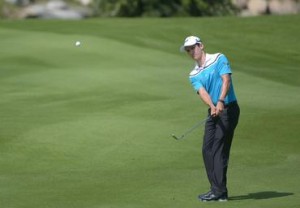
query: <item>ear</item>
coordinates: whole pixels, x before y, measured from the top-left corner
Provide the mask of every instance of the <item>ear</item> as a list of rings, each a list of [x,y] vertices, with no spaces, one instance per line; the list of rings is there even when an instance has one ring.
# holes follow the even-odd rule
[[[204,46],[201,42],[199,46],[202,51],[204,48]]]

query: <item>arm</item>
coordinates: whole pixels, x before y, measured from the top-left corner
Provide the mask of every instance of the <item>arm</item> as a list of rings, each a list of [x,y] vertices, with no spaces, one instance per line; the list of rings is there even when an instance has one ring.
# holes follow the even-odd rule
[[[216,114],[216,108],[213,103],[210,96],[206,90],[202,87],[203,88],[200,88],[198,92],[200,96],[200,97],[204,103],[208,105],[211,109],[211,116],[215,116]]]
[[[229,74],[225,74],[223,75],[222,76],[222,87],[221,92],[218,103],[217,102],[216,111],[216,115],[219,115],[224,109],[224,102],[220,102],[224,100],[229,90],[230,86],[231,79]]]

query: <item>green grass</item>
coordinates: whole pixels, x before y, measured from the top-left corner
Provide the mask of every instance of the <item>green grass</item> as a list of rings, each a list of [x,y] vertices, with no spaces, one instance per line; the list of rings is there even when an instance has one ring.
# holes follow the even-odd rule
[[[300,15],[245,18],[185,18],[163,19],[97,19],[81,21],[0,21],[0,28],[0,117],[0,203],[2,208],[120,208],[232,207],[297,208],[300,203],[300,150],[300,119],[300,60],[299,27]],[[176,141],[169,136],[174,133],[179,135],[206,116],[206,108],[195,94],[188,81],[188,74],[194,64],[187,56],[178,52],[184,37],[191,34],[200,35],[206,45],[207,52],[224,52],[231,61],[234,82],[241,110],[240,122],[233,142],[228,179],[229,194],[232,200],[227,203],[200,203],[196,198],[198,194],[207,191],[209,186],[205,175],[201,154],[203,128],[199,128],[185,140]],[[82,42],[81,47],[74,47],[76,39]]]

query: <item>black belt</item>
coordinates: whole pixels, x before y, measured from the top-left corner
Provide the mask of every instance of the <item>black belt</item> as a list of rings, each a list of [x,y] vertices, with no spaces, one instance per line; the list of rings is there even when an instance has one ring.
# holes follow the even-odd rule
[[[231,102],[227,104],[224,105],[224,108],[227,108],[233,106],[237,104],[237,101],[232,101],[234,102]]]

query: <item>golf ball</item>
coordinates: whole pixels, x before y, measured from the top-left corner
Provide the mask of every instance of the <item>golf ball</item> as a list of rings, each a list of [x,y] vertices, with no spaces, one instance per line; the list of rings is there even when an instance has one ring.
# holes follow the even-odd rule
[[[81,42],[80,41],[76,41],[75,46],[80,46],[81,44]]]

